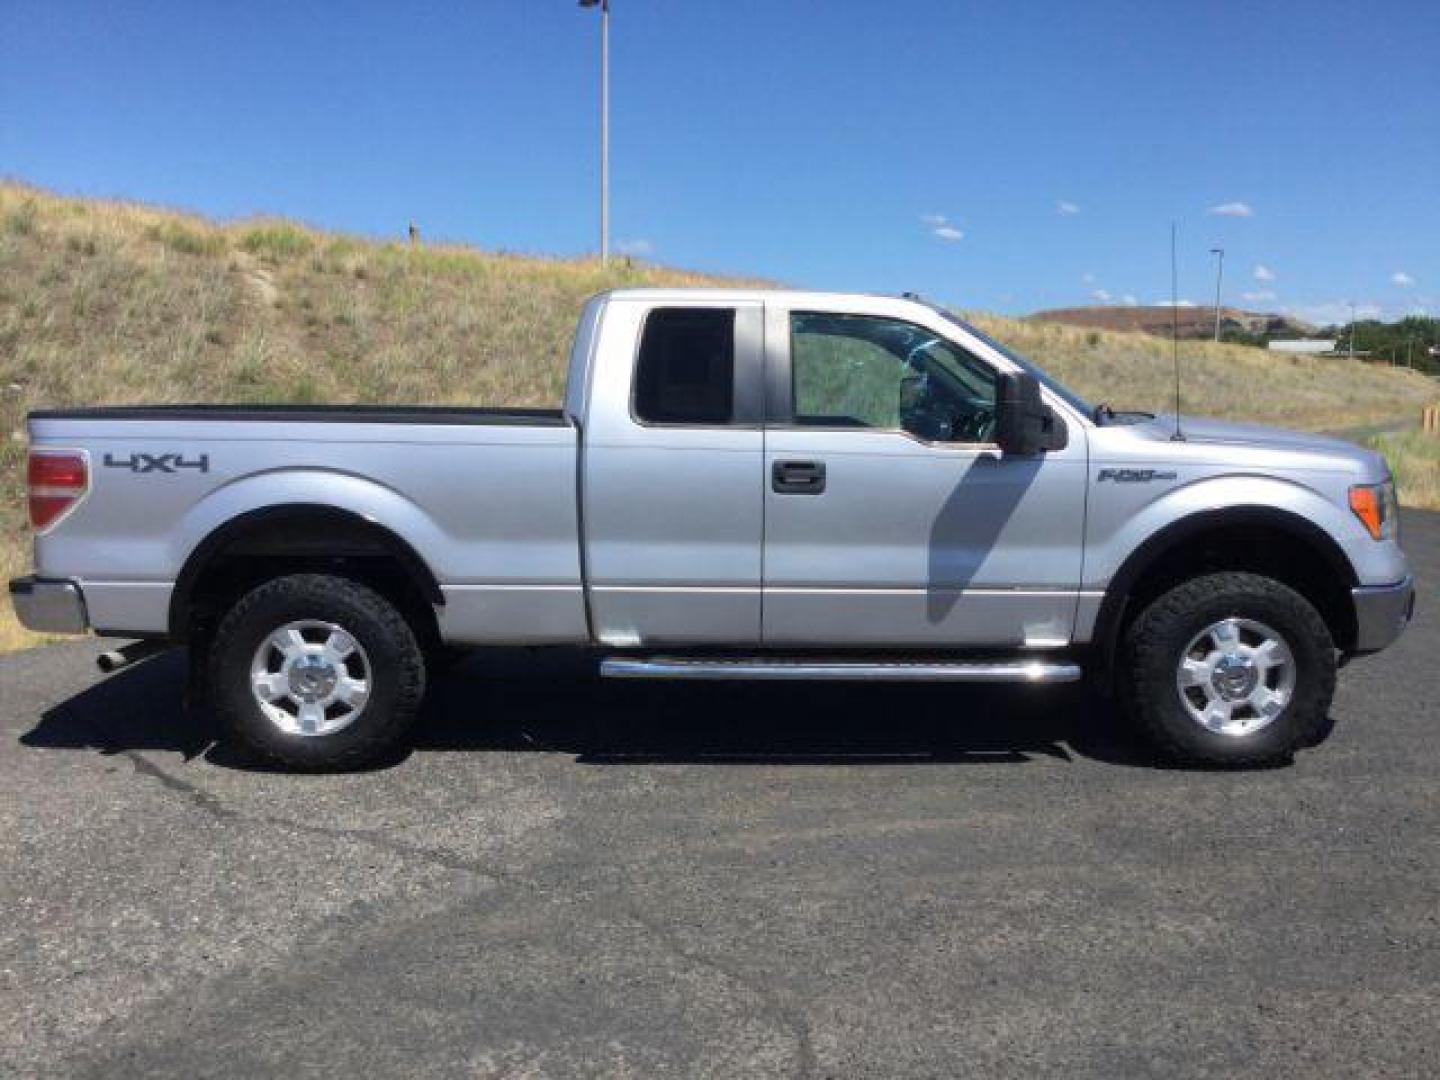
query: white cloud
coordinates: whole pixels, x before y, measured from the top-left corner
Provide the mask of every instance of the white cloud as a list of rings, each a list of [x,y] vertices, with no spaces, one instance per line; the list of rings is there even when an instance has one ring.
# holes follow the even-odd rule
[[[1091,299],[1103,304],[1109,304],[1112,300],[1112,296],[1107,290],[1101,289],[1095,289],[1090,293]]]
[[[920,219],[929,229],[932,235],[946,242],[956,242],[963,239],[965,233],[951,224],[945,214],[923,214]]]
[[[1415,279],[1403,271],[1396,271],[1391,277],[1391,282],[1396,286],[1404,288],[1415,284]]]
[[[1138,306],[1139,301],[1134,294],[1125,294],[1120,301],[1124,306]]]
[[[1090,285],[1096,282],[1096,277],[1092,272],[1087,272],[1082,274],[1080,279],[1083,284]]]
[[[1255,280],[1263,282],[1272,282],[1276,280],[1276,276],[1275,272],[1263,264],[1256,263],[1254,267],[1252,273]]]
[[[1242,201],[1235,201],[1220,204],[1210,207],[1206,213],[1212,215],[1247,218],[1254,216],[1254,210],[1250,205]]]
[[[1062,216],[1072,216],[1080,213],[1080,208],[1076,203],[1065,200],[1057,201],[1056,208],[1056,213]]]
[[[1184,299],[1173,301],[1167,299],[1155,301],[1154,306],[1163,307],[1193,308],[1197,306],[1192,300]]]
[[[636,239],[618,241],[615,248],[620,254],[630,256],[647,256],[653,253],[654,245],[650,240],[642,238],[634,238]]]
[[[1277,295],[1274,290],[1266,289],[1252,291],[1243,293],[1242,297],[1245,301],[1253,303],[1261,302],[1274,301]]]

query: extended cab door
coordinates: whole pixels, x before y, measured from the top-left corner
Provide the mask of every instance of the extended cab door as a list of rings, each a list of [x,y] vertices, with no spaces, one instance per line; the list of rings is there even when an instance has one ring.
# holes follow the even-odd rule
[[[763,523],[763,309],[759,303],[685,301],[669,304],[614,298],[606,304],[591,364],[581,462],[583,547],[592,630],[600,643],[621,647],[664,644],[756,645],[760,636]]]
[[[879,299],[872,311],[803,310],[767,304],[768,395],[763,638],[765,645],[887,647],[1010,646],[1045,648],[1070,643],[1081,575],[1086,453],[1082,427],[1071,419],[1067,449],[1023,458],[1003,455],[993,441],[997,365],[1009,364],[938,315],[915,306],[912,317],[896,319]]]

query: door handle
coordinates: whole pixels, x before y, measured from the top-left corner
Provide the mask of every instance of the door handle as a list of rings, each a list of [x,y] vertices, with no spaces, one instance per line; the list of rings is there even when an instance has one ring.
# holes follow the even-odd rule
[[[824,492],[826,485],[826,467],[823,462],[809,461],[775,461],[772,466],[772,490],[778,493],[809,494],[819,494]]]

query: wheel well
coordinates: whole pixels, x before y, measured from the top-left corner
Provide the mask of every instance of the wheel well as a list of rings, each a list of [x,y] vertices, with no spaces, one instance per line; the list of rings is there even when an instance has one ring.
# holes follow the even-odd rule
[[[170,635],[180,641],[208,632],[236,599],[262,582],[286,574],[304,572],[332,573],[362,582],[390,600],[406,615],[424,644],[439,641],[435,607],[445,602],[433,573],[408,543],[388,530],[351,512],[323,506],[294,505],[268,508],[241,515],[212,532],[195,550],[182,569],[170,604]]]
[[[1146,543],[1115,576],[1102,606],[1095,639],[1110,656],[1129,622],[1152,600],[1184,580],[1215,571],[1242,571],[1260,574],[1283,583],[1307,599],[1324,619],[1339,650],[1348,652],[1356,638],[1356,623],[1351,589],[1357,581],[1348,559],[1329,536],[1309,522],[1277,510],[1251,513],[1220,513],[1182,522]]]

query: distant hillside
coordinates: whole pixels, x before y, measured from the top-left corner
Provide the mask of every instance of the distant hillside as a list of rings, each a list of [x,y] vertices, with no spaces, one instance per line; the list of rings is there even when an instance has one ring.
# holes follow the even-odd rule
[[[1215,323],[1214,307],[1182,307],[1177,310],[1167,306],[1114,306],[1106,305],[1044,310],[1029,316],[1033,320],[1080,327],[1131,332],[1138,331],[1170,337],[1172,330],[1172,319],[1177,322],[1181,339],[1213,339]],[[1228,307],[1221,307],[1222,335],[1240,333],[1279,336],[1305,336],[1315,332],[1315,328],[1299,320],[1276,314],[1254,312]]]
[[[210,222],[199,217],[124,203],[57,197],[22,185],[0,184],[0,574],[16,573],[29,559],[23,526],[24,413],[48,405],[186,401],[466,403],[553,405],[560,401],[568,343],[583,298],[611,286],[727,284],[741,281],[621,261],[603,269],[594,259],[558,260],[485,252],[462,246],[418,246],[323,232],[285,221]],[[1430,391],[1428,381],[1403,371],[1357,369],[1342,362],[1269,356],[1255,349],[1194,343],[1183,348],[1188,410],[1304,427],[1347,427],[1410,415]],[[1156,338],[980,315],[971,318],[998,339],[1034,357],[1091,399],[1151,410],[1170,408],[1172,384],[1168,345]],[[8,605],[0,608],[0,648],[26,640],[10,619]]]

